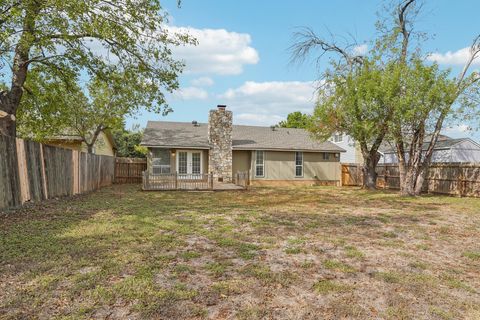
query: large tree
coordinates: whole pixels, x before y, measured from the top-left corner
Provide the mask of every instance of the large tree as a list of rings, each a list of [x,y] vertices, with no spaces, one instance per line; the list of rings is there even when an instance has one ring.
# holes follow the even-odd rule
[[[178,87],[177,76],[184,64],[173,59],[171,53],[172,46],[196,42],[188,35],[169,32],[166,26],[166,16],[160,5],[160,0],[119,0],[115,1],[99,0],[5,0],[0,3],[0,59],[1,75],[5,82],[4,88],[0,93],[0,134],[16,136],[16,116],[22,101],[29,75],[32,70],[50,79],[60,79],[66,83],[72,82],[74,78],[96,78],[110,85],[120,85],[131,86],[133,90],[141,88],[147,99],[146,107],[159,112],[164,105],[164,90],[171,91]],[[111,76],[122,73],[122,77]]]
[[[93,78],[85,88],[81,88],[74,80],[68,83],[43,78],[42,75],[33,71],[27,88],[27,92],[23,100],[18,114],[19,132],[22,136],[41,141],[59,135],[80,137],[87,147],[89,153],[93,153],[93,148],[101,132],[108,130],[118,130],[123,128],[125,116],[133,116],[144,105],[149,101],[141,88],[134,89],[130,86],[123,85],[119,80],[105,82],[98,78]],[[123,78],[122,74],[110,74],[111,78]]]
[[[315,49],[319,50],[317,61],[326,54],[330,56],[330,68],[322,73],[323,83],[320,92],[320,100],[314,115],[317,126],[316,130],[323,138],[335,130],[342,131],[352,136],[360,143],[364,160],[364,182],[366,187],[373,188],[376,177],[374,170],[377,160],[377,150],[383,139],[388,138],[396,147],[399,164],[401,193],[405,195],[416,195],[420,193],[438,137],[448,118],[455,114],[464,115],[467,110],[471,111],[478,106],[480,89],[478,72],[468,72],[473,63],[480,55],[480,38],[476,38],[471,46],[470,55],[459,77],[451,77],[448,71],[440,71],[436,64],[426,63],[426,55],[422,53],[421,47],[426,37],[424,33],[416,32],[414,28],[415,19],[422,9],[416,0],[402,0],[390,10],[393,14],[376,23],[380,36],[373,42],[374,46],[365,57],[355,55],[352,49],[355,43],[340,45],[334,40],[328,41],[309,30],[297,34],[296,43],[292,46],[294,59],[303,59]]]
[[[369,189],[375,189],[377,177],[376,168],[380,157],[378,150],[388,131],[393,108],[392,99],[392,94],[399,85],[399,73],[393,64],[383,65],[374,60],[364,57],[360,66],[354,70],[338,67],[324,75],[325,84],[319,89],[319,98],[314,111],[311,131],[320,139],[325,140],[334,132],[343,132],[351,136],[359,147],[363,157],[363,187]]]
[[[318,102],[315,108],[311,130],[320,140],[325,140],[335,132],[343,132],[353,137],[360,146],[364,161],[363,166],[363,187],[369,189],[375,189],[377,176],[375,169],[379,159],[378,150],[388,130],[393,106],[389,103],[390,95],[394,87],[398,85],[398,71],[393,64],[385,64],[380,58],[377,50],[362,54],[358,54],[354,49],[355,43],[340,44],[334,39],[330,40],[318,35],[308,28],[294,34],[294,43],[291,47],[293,62],[304,61],[310,54],[317,53],[316,60],[318,64],[326,54],[330,59],[328,67],[321,74]]]
[[[299,128],[306,129],[310,127],[311,117],[309,114],[306,114],[299,111],[295,111],[295,112],[290,113],[287,115],[287,119],[279,122],[278,125],[279,127],[288,128]]]
[[[415,0],[404,0],[393,10],[393,22],[389,28],[387,24],[379,24],[384,33],[378,42],[378,46],[382,47],[385,55],[401,69],[401,85],[396,93],[395,103],[396,107],[392,120],[390,136],[395,145],[399,162],[400,186],[402,195],[419,195],[422,190],[426,174],[431,162],[434,149],[440,133],[449,117],[456,113],[456,116],[468,114],[478,108],[480,89],[479,85],[480,75],[476,72],[469,72],[474,60],[480,57],[480,36],[476,37],[471,45],[469,55],[463,69],[457,77],[450,77],[450,71],[440,71],[436,64],[429,65],[425,64],[425,55],[420,54],[422,41],[413,42],[412,36],[417,35],[422,40],[426,35],[414,31],[415,19],[423,7]]]

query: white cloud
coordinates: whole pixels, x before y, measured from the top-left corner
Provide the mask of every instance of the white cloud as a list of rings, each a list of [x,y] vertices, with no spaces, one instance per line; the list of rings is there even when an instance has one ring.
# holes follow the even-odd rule
[[[458,124],[460,125],[456,125],[445,128],[444,131],[446,134],[457,135],[465,135],[465,133],[470,131],[472,129],[466,124]]]
[[[195,73],[229,75],[234,75],[241,74],[245,65],[258,63],[259,59],[258,53],[251,45],[251,38],[249,34],[242,33],[230,32],[224,29],[198,29],[190,27],[168,27],[173,32],[181,32],[190,34],[198,40],[198,46],[191,45],[172,48],[176,57],[185,61],[187,73]]]
[[[258,82],[248,81],[239,87],[229,90],[218,96],[219,101],[228,105],[230,109],[234,111],[234,118],[236,123],[270,125],[278,123],[281,120],[286,118],[287,114],[291,112],[298,111],[310,113],[313,109],[315,101],[315,82],[309,82],[292,81],[284,82]]]
[[[438,52],[430,54],[427,58],[427,60],[435,62],[446,65],[464,65],[470,57],[470,47],[466,47],[453,52],[449,51],[443,54]],[[478,57],[473,64],[480,65],[480,60]]]
[[[191,82],[193,86],[202,87],[211,86],[215,83],[214,82],[211,78],[207,77],[202,77],[194,79]]]
[[[250,113],[241,113],[239,114],[235,114],[234,117],[235,123],[252,125],[267,126],[275,124],[283,120],[285,120],[285,117],[277,115],[262,115]]]
[[[363,45],[358,45],[354,47],[352,53],[355,55],[365,55],[367,53],[368,49],[368,45],[366,44],[361,44]]]
[[[174,92],[173,95],[176,98],[182,100],[192,100],[196,99],[200,100],[204,100],[208,98],[208,92],[205,90],[200,88],[194,87],[184,87]]]

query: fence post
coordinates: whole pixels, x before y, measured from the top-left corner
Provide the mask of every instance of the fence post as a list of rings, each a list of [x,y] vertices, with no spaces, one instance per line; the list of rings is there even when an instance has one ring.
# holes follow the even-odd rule
[[[213,190],[213,173],[211,173],[209,174],[210,184],[210,189]]]
[[[175,183],[175,187],[174,185],[176,191],[177,188],[178,190],[178,173],[176,170],[175,175],[175,181],[174,179]]]

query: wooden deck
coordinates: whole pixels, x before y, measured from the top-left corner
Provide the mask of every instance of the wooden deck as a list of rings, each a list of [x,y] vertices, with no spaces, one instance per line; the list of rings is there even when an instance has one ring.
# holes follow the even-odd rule
[[[180,175],[176,173],[162,174],[152,174],[145,171],[143,172],[142,189],[149,191],[157,190],[161,191],[174,190],[197,191],[217,191],[240,190],[246,189],[246,185],[222,182],[215,181],[215,180],[212,174],[192,174]]]

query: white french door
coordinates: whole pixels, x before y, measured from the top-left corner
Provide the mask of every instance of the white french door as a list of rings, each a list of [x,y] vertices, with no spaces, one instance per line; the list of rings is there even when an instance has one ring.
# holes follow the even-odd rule
[[[193,174],[202,174],[202,151],[184,150],[179,150],[177,153],[177,170],[178,174],[182,175]]]

